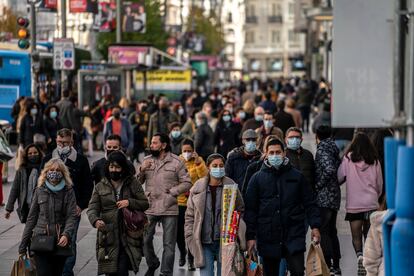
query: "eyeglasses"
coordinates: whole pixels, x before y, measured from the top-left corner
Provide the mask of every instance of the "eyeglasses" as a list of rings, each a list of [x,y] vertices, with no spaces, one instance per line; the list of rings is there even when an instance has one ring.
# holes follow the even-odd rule
[[[247,139],[243,139],[249,142],[256,142],[256,138],[245,138]]]

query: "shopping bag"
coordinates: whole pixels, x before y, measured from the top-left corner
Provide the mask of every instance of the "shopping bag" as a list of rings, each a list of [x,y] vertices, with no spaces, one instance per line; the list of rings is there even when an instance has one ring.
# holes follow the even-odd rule
[[[14,155],[9,145],[5,136],[0,133],[0,162],[7,162],[13,158],[14,156]]]
[[[251,256],[247,255],[246,258],[246,266],[247,276],[263,276],[263,269],[262,264],[259,263],[257,255],[255,256],[256,255]]]
[[[36,271],[34,263],[31,259],[26,256],[19,256],[18,260],[15,261],[12,268],[11,275],[12,276],[36,276]]]
[[[312,242],[307,256],[306,263],[306,276],[328,276],[330,275],[330,271],[325,261],[323,253],[321,248],[319,244],[316,244]]]

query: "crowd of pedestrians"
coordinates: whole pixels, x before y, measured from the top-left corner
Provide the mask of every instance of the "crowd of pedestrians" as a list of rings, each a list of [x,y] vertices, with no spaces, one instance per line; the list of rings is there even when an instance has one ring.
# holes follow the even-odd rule
[[[223,187],[237,183],[236,209],[242,216],[239,242],[246,245],[248,254],[258,253],[262,259],[265,275],[304,275],[305,266],[306,234],[310,229],[312,241],[320,244],[332,275],[341,275],[341,254],[336,225],[341,198],[340,184],[346,185],[346,218],[350,226],[359,275],[383,270],[377,234],[370,233],[370,216],[373,223],[372,231],[378,231],[385,204],[380,204],[383,198],[383,146],[384,130],[371,134],[363,130],[330,128],[330,86],[323,80],[319,83],[304,79],[282,80],[277,86],[268,83],[255,92],[245,91],[236,86],[207,93],[203,91],[184,93],[181,101],[171,102],[165,95],[153,96],[132,103],[123,97],[117,105],[111,97],[103,99],[94,106],[78,107],[77,97],[66,90],[58,103],[40,103],[30,98],[19,99],[13,109],[14,126],[18,135],[21,161],[16,172],[6,207],[6,219],[10,217],[15,208],[21,222],[26,224],[19,249],[20,254],[33,253],[37,264],[37,275],[72,275],[76,260],[76,241],[81,215],[85,209],[92,227],[97,229],[96,255],[98,263],[97,274],[114,275],[128,275],[129,271],[138,272],[142,256],[148,265],[146,276],[154,275],[159,268],[160,275],[173,275],[177,244],[179,251],[179,267],[187,265],[190,272],[199,267],[201,275],[221,275],[221,249],[220,242],[223,202]],[[157,223],[162,225],[162,259],[157,258],[153,243]],[[105,155],[91,166],[84,151],[84,140],[88,141],[88,154],[103,148]],[[316,155],[302,145],[304,137],[312,128],[317,146]],[[39,236],[51,237],[52,246],[37,242]],[[310,126],[313,107],[319,112]],[[103,138],[102,145],[98,144],[100,132]]]

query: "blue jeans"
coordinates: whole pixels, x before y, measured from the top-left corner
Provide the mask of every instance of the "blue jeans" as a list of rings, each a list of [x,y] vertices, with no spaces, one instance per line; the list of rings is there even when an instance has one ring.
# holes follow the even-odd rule
[[[77,248],[76,250],[77,233],[79,228],[80,222],[81,217],[79,216],[76,220],[74,227],[74,231],[71,237],[71,244],[73,252],[73,256],[67,258],[65,263],[63,271],[62,276],[74,276],[73,268],[74,268],[76,262]]]
[[[280,260],[279,269],[279,276],[285,276],[287,271],[287,262],[285,258],[284,258]]]
[[[213,275],[221,276],[221,269],[220,248],[220,242],[216,241],[212,244],[203,244],[203,251],[205,263],[204,267],[200,268],[200,276],[215,276]],[[214,262],[216,259],[216,268],[217,272],[218,273],[214,274]]]

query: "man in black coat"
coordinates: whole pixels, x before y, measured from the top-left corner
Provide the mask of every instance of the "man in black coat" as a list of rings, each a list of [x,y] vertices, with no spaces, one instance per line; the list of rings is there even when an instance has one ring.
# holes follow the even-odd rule
[[[306,180],[311,186],[314,190],[315,186],[315,169],[316,171],[315,163],[313,155],[309,150],[305,149],[301,146],[303,139],[302,133],[301,129],[296,127],[292,127],[287,130],[285,135],[286,151],[286,155],[293,167],[300,171],[304,176]]]
[[[285,107],[285,100],[281,100],[277,103],[278,111],[274,116],[275,120],[275,125],[273,126],[280,128],[283,132],[284,133],[291,127],[295,127],[295,123],[292,115],[284,111]]]
[[[312,229],[311,236],[315,242],[320,242],[320,216],[310,184],[306,182],[305,178],[298,170],[294,169],[287,159],[283,142],[277,139],[272,139],[267,144],[265,161],[261,169],[251,179],[248,185],[245,201],[245,214],[244,218],[247,226],[246,237],[249,253],[257,246],[259,255],[263,258],[263,262],[265,275],[278,275],[281,258],[286,258],[291,276],[304,276],[304,253],[306,249],[306,230],[304,226],[306,218]]]
[[[242,189],[243,182],[248,166],[259,159],[262,153],[257,149],[257,135],[255,131],[250,128],[243,133],[242,138],[243,146],[237,148],[233,150],[229,153],[227,157],[227,161],[225,164],[225,168],[226,176],[230,178],[238,184],[240,192]]]
[[[121,138],[119,135],[110,135],[105,142],[105,156],[102,158],[93,163],[91,170],[92,179],[93,179],[95,185],[96,185],[104,178],[105,174],[105,166],[107,159],[110,154],[111,153],[115,151],[121,151],[121,147],[122,143]],[[127,163],[129,167],[129,170],[135,174],[135,169],[133,163],[127,159]]]
[[[75,225],[74,232],[71,238],[71,244],[74,255],[66,259],[64,270],[62,275],[65,276],[74,275],[73,270],[76,260],[76,245],[77,233],[79,226],[80,218],[82,210],[86,209],[92,194],[93,186],[89,163],[86,157],[76,152],[76,151],[73,147],[73,132],[69,129],[62,129],[58,131],[56,140],[57,148],[50,154],[46,156],[43,160],[41,167],[43,169],[44,165],[52,158],[58,158],[62,160],[69,170],[70,174],[72,180],[76,198],[77,221]]]

